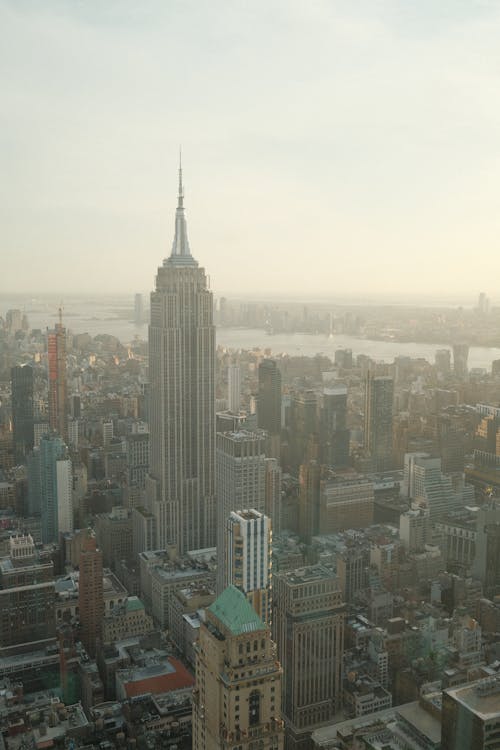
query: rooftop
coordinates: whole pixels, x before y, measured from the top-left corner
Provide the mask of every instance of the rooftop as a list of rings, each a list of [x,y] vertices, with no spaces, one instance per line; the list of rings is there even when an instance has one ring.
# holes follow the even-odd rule
[[[233,635],[239,635],[246,633],[267,629],[266,626],[259,617],[242,592],[234,586],[230,584],[208,609]]]
[[[416,702],[415,704],[407,704],[396,707],[396,716],[401,718],[405,722],[413,727],[419,733],[430,739],[435,746],[440,743],[441,737],[441,722],[439,718]]]
[[[206,568],[202,567],[187,566],[183,568],[176,565],[168,564],[164,567],[158,567],[154,568],[152,574],[155,578],[159,578],[167,581],[169,580],[176,581],[183,578],[189,579],[201,577],[209,575],[210,571]]]
[[[483,719],[488,719],[494,717],[500,717],[500,676],[496,675],[452,689],[447,690],[446,693],[479,717]]]
[[[258,440],[261,440],[267,437],[267,432],[261,429],[253,430],[240,429],[235,431],[227,431],[223,433],[225,437],[229,438],[234,441],[243,442],[254,442]]]
[[[304,567],[289,571],[285,571],[279,574],[284,576],[289,584],[296,585],[323,580],[330,580],[334,577],[332,571],[321,565],[311,565]]]
[[[257,520],[263,518],[264,516],[262,513],[254,509],[247,509],[243,510],[232,511],[230,515],[232,519],[239,520]]]
[[[124,670],[118,672],[122,680],[127,698],[130,698],[148,693],[157,694],[194,686],[194,678],[179,660],[174,658],[169,658],[165,662],[131,670]]]
[[[137,611],[144,610],[144,606],[141,600],[136,596],[129,596],[126,603],[126,608],[127,612]]]

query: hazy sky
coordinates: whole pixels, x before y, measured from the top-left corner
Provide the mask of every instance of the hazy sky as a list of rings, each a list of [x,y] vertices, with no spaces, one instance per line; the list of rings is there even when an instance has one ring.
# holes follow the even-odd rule
[[[189,238],[193,255],[207,268],[215,292],[279,293],[406,291],[454,293],[461,290],[494,292],[500,277],[500,3],[495,0],[177,0],[0,0],[0,291],[145,291],[152,288],[156,268],[170,251],[174,226],[178,145],[182,143]]]

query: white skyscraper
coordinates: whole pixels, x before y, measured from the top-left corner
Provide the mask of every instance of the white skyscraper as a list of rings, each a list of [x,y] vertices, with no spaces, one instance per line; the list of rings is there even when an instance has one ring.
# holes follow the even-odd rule
[[[241,374],[240,365],[228,365],[228,410],[234,413],[238,413],[240,409],[241,387]]]
[[[150,429],[150,470],[146,484],[149,508],[155,517],[158,547],[175,545],[181,554],[188,550],[215,545],[215,328],[213,324],[213,300],[204,270],[192,256],[189,247],[183,201],[182,170],[179,168],[179,191],[175,222],[175,233],[171,255],[165,259],[156,276],[156,288],[151,295],[151,319],[149,330]]]
[[[425,507],[429,510],[431,521],[448,514],[453,509],[455,497],[450,476],[443,474],[441,470],[441,459],[423,453],[405,454],[403,492],[406,496],[415,501],[416,505]]]
[[[272,570],[271,566],[272,542],[271,521],[267,516],[253,509],[231,512],[225,524],[225,577],[224,588],[232,584],[242,591],[259,616],[265,623],[269,623],[271,614]]]
[[[231,512],[243,508],[252,508],[265,513],[266,499],[266,467],[265,444],[267,433],[261,430],[255,431],[240,430],[231,432],[217,433],[216,469],[217,475],[217,544],[219,561],[217,582],[219,593],[224,589],[224,530],[225,522]]]
[[[103,445],[108,446],[111,442],[113,438],[114,434],[114,427],[112,421],[105,421],[102,426],[103,438]]]

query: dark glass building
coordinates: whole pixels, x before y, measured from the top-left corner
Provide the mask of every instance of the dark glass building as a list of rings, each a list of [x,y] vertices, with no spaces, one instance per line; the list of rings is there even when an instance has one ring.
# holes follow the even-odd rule
[[[30,365],[14,366],[11,371],[12,405],[13,435],[15,462],[19,464],[26,462],[26,457],[33,448],[34,444],[34,418],[33,395],[33,370]]]

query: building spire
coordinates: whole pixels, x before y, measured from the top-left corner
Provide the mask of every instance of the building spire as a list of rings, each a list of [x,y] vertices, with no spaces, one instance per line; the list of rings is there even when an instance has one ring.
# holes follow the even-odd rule
[[[165,259],[164,265],[191,266],[197,266],[198,264],[191,254],[187,233],[187,227],[184,209],[184,192],[182,174],[182,152],[179,148],[179,167],[178,172],[179,176],[178,191],[178,200],[175,219],[175,231],[171,254],[169,258]]]
[[[178,208],[183,208],[184,193],[183,189],[182,174],[182,150],[180,145],[179,150],[179,167],[178,172],[179,176],[178,199]]]

